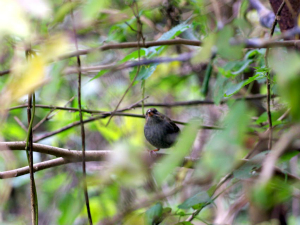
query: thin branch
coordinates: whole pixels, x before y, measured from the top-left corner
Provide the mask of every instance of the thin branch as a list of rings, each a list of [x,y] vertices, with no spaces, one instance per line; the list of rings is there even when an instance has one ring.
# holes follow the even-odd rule
[[[231,41],[231,45],[237,45],[243,44],[245,48],[258,48],[291,47],[296,47],[300,44],[300,40],[295,40],[277,41],[277,39],[281,39],[281,38],[286,36],[288,37],[296,34],[300,32],[299,30],[295,29],[291,34],[290,30],[279,36],[275,38],[276,40],[255,39],[248,39],[243,41],[237,40]],[[99,51],[104,51],[108,50],[117,49],[138,48],[138,42],[126,42],[124,43],[110,44],[106,44],[102,46],[94,48],[84,50],[80,50],[69,53],[67,53],[59,58],[61,60],[88,54],[92,52]],[[154,46],[171,45],[185,45],[196,46],[198,47],[202,45],[202,42],[197,40],[179,39],[171,39],[173,40],[154,41],[144,42],[139,45],[142,48],[149,48]],[[10,70],[0,71],[0,76],[2,76],[10,73]],[[101,68],[105,69],[112,68],[110,64],[108,68]]]
[[[140,60],[140,41],[142,40],[143,44],[144,42],[144,38],[142,32],[142,23],[139,16],[138,6],[136,2],[134,1],[132,6],[131,7],[132,10],[134,15],[135,15],[137,22],[137,40],[138,44],[137,48],[138,54],[138,63]],[[136,79],[139,74],[140,70],[140,65],[138,65],[136,73],[134,77],[126,90],[111,115],[106,125],[107,127],[115,113],[118,109],[118,108],[125,97],[126,95],[132,87]],[[134,5],[136,8],[136,13],[134,10]]]
[[[92,219],[90,208],[88,193],[87,187],[86,174],[86,166],[85,147],[85,132],[83,120],[82,106],[81,103],[81,63],[80,56],[76,56],[77,58],[78,79],[78,91],[77,89],[78,95],[78,105],[81,131],[81,135],[82,153],[82,161],[83,181],[83,188],[85,199],[86,207],[88,216],[89,224],[91,225],[93,224]],[[75,44],[76,50],[78,51],[77,33],[74,22],[75,23],[73,10],[72,9],[71,14],[73,31]]]
[[[25,132],[27,132],[28,131],[26,127],[22,122],[17,116],[14,116],[14,119]]]
[[[269,153],[264,162],[262,167],[262,171],[260,175],[259,182],[264,184],[268,182],[271,178],[273,174],[276,162],[279,157],[292,146],[293,142],[298,138],[300,138],[300,125],[293,127],[286,133],[281,137],[274,147],[274,149]]]
[[[152,41],[139,43],[138,41],[136,42],[130,42],[111,44],[106,44],[102,46],[95,48],[83,50],[81,50],[69,53],[61,57],[60,59],[64,59],[74,57],[78,55],[85,55],[94,51],[103,51],[115,49],[119,49],[136,48],[138,47],[143,48],[148,48],[156,46],[169,45],[181,45],[179,44],[195,46],[201,46],[202,42],[201,41],[184,39],[172,39],[172,40]]]
[[[272,147],[272,125],[271,106],[271,76],[270,72],[268,72],[266,73],[267,79],[267,109],[269,128],[269,134],[268,149],[270,150]],[[275,19],[272,26],[270,34],[270,39],[273,36],[278,19],[279,16],[285,4],[285,1],[282,1],[282,3],[279,8],[276,14]],[[267,69],[269,67],[268,62],[268,60],[269,48],[266,49],[265,58],[265,63]]]
[[[62,157],[64,158],[63,162],[67,163],[74,162],[82,162],[82,151],[76,150],[72,150],[45,145],[41,144],[33,143],[33,151],[45,154],[52,155],[56,157]],[[300,135],[299,127],[297,127],[283,137],[278,143],[278,147],[285,150],[289,150],[289,145],[293,149],[300,151],[300,147],[291,145],[293,140]],[[86,150],[86,161],[105,161],[109,155],[113,154],[114,150]],[[24,151],[26,147],[26,142],[0,142],[0,151]],[[29,166],[13,170],[14,172],[8,171],[0,172],[0,177],[1,179],[12,177],[24,175],[29,173]],[[52,160],[41,163],[34,164],[34,172],[53,167],[57,166],[57,161]],[[199,158],[184,157],[183,161],[181,166],[191,168],[191,163],[193,164],[199,160]],[[276,167],[276,173],[283,175],[287,175],[291,179],[295,180],[300,181],[300,179],[297,177],[281,171]],[[216,188],[217,189],[223,184],[231,177],[232,173],[230,173],[222,179],[219,183]],[[151,157],[151,160],[157,161],[168,154],[159,152],[155,158]],[[245,163],[250,161],[246,159],[242,159],[240,163],[235,167],[235,170],[241,167]],[[149,156],[149,153],[145,151],[144,153],[145,157]],[[20,174],[15,172],[21,170],[24,171]],[[268,155],[265,161],[266,161],[270,155]],[[44,167],[45,164],[48,167]],[[282,150],[280,150],[281,152],[282,155]]]
[[[126,208],[124,211],[121,211],[112,218],[108,218],[102,221],[101,220],[101,224],[107,225],[111,225],[118,224],[124,217],[130,213],[139,209],[147,207],[156,202],[161,201],[165,199],[170,196],[172,196],[180,191],[186,187],[188,187],[192,185],[206,185],[211,180],[210,177],[205,177],[201,179],[199,178],[194,178],[189,180],[185,182],[166,192],[164,191],[159,192],[154,195],[156,196],[150,197],[152,198],[147,197],[138,202],[131,206]]]
[[[82,162],[82,151],[65,149],[56,147],[39,144],[33,143],[33,151],[36,152],[52,155],[58,157],[64,157],[59,159],[49,160],[41,163],[37,163],[33,165],[34,172],[64,164],[72,162]],[[105,161],[109,155],[114,154],[114,151],[110,150],[87,150],[86,153],[86,161]],[[2,179],[24,175],[29,173],[29,166],[8,171],[0,172],[0,179]],[[8,149],[13,150],[25,150],[26,142],[0,142],[0,151],[8,151]],[[185,157],[182,162],[182,166],[188,166],[188,168],[191,168],[191,163],[192,163],[199,159],[194,159],[190,157]],[[151,163],[162,158],[162,157],[167,155],[164,153],[157,153],[156,157],[154,158],[151,157]],[[146,157],[150,157],[149,153],[145,150],[144,155]]]
[[[76,150],[71,150],[52,146],[34,143],[33,144],[33,151],[36,152],[55,156],[56,157],[63,157],[70,160],[77,159],[82,159],[82,151]],[[25,150],[26,144],[27,143],[23,142],[19,141],[20,142],[0,142],[0,151],[5,151],[9,150],[16,151],[22,150],[21,151]],[[111,150],[88,150],[87,153],[86,158],[90,160],[104,160],[107,155],[107,154],[111,152]]]
[[[170,103],[144,103],[145,108],[146,107],[174,107],[184,106],[205,105],[211,105],[215,104],[215,102],[211,100],[193,100],[191,101],[182,101]],[[47,105],[43,105],[37,104],[36,107],[37,108],[53,109],[66,110],[71,112],[75,112],[78,111],[78,108],[66,107],[55,106]],[[267,95],[263,95],[257,94],[259,95],[252,95],[247,97],[241,96],[233,98],[231,98],[231,100],[233,99],[238,101],[243,100],[247,101],[256,100],[267,98]],[[82,112],[91,113],[100,113],[102,114],[111,113],[106,111],[94,110],[82,109]],[[127,107],[121,110],[116,111],[121,112],[135,108],[139,108],[142,107],[142,104],[135,104],[137,105],[132,105],[131,108]],[[9,111],[27,107],[27,105],[21,105],[13,107],[12,107],[8,109]],[[224,99],[218,104],[226,104],[229,99]],[[277,95],[272,95],[271,98],[277,97]]]
[[[39,122],[33,127],[33,131],[34,131],[42,124],[46,121],[52,118],[57,112],[55,114],[51,115],[53,111],[54,111],[58,108],[51,108],[50,112],[48,112],[46,116]],[[74,98],[74,96],[64,105],[64,107],[68,106],[66,105],[71,102]]]
[[[84,50],[80,50],[64,54],[64,55],[59,58],[59,60],[62,60],[87,54],[98,51],[103,51],[115,49],[119,49],[136,48],[139,46],[142,48],[149,48],[155,46],[170,45],[185,45],[196,46],[198,47],[202,45],[202,41],[195,40],[181,39],[173,39],[171,40],[155,41],[145,42],[138,44],[138,42],[129,42],[113,44],[106,44],[102,46],[94,48]],[[248,39],[243,41],[235,40],[231,41],[230,45],[244,45],[244,48],[258,48],[291,47],[296,47],[300,45],[300,40],[277,41],[277,39],[281,39],[283,37],[288,37],[300,33],[299,30],[296,29],[291,32],[290,30],[279,36],[274,38],[275,40],[267,41],[264,39]],[[10,70],[0,71],[0,76],[2,76],[10,73]]]
[[[34,139],[34,142],[38,142],[44,139],[57,134],[65,131],[76,126],[80,125],[80,122],[78,121],[76,122],[74,122],[66,126],[55,131],[46,133]],[[108,117],[112,114],[111,113],[107,113],[99,116],[94,117],[84,120],[83,119],[83,123],[88,123],[99,119],[103,119]],[[144,119],[146,117],[143,115],[138,114],[122,113],[117,112],[113,115],[116,116],[126,116],[131,117],[140,118]],[[199,126],[199,129],[215,129],[219,130],[223,128],[215,126],[214,126]],[[185,124],[187,123],[174,120],[173,121],[178,124],[187,125]]]
[[[30,183],[31,197],[30,195],[31,203],[31,213],[32,225],[37,225],[38,223],[38,203],[37,194],[34,176],[33,167],[33,129],[32,131],[33,122],[35,114],[35,92],[28,94],[28,105],[27,110],[28,128],[26,142],[26,146],[25,146],[28,163],[29,167],[30,179]],[[31,56],[31,52],[30,50],[26,50],[26,56],[27,62]]]
[[[3,70],[5,71],[0,71],[0,76],[3,76],[10,73],[10,70]]]
[[[138,61],[128,61],[124,63],[117,65],[118,64],[103,65],[87,67],[82,68],[80,72],[86,73],[90,72],[91,73],[95,73],[105,69],[110,69],[113,71],[125,69],[138,66],[154,64],[155,63],[168,63],[176,61],[184,62],[190,59],[194,56],[194,52],[190,51],[192,52],[189,52],[183,53],[175,57],[159,57],[151,59],[145,59]],[[78,69],[76,68],[71,67],[66,69],[64,73],[67,74],[72,74],[78,71]]]

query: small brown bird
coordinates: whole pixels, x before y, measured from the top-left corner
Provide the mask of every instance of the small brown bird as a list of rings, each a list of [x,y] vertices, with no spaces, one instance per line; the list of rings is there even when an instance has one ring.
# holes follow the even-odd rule
[[[166,116],[160,113],[154,108],[151,108],[147,110],[146,115],[146,123],[144,127],[144,133],[146,138],[149,143],[157,148],[158,149],[152,150],[155,151],[159,151],[161,147],[162,148],[170,148],[175,142],[177,137],[180,132],[180,131],[179,127]]]

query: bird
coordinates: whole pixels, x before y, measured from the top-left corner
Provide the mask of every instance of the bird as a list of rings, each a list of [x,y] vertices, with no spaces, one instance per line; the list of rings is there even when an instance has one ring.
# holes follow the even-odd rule
[[[180,132],[180,130],[178,126],[169,118],[163,114],[159,112],[154,108],[151,108],[146,111],[146,122],[144,128],[144,133],[145,137],[149,143],[155,147],[156,147],[156,149],[151,151],[151,153],[158,151],[162,148],[170,148],[175,142]]]

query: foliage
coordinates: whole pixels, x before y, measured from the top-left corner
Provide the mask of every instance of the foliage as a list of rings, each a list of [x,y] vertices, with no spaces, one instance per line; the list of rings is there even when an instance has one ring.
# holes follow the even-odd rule
[[[30,178],[28,174],[6,179],[7,171],[28,166],[26,154],[23,147],[6,148],[3,142],[25,142],[28,131],[28,95],[34,92],[36,97],[33,125],[33,141],[39,144],[61,148],[71,154],[73,148],[80,157],[83,137],[88,154],[93,150],[92,155],[86,156],[86,178],[82,175],[82,161],[65,155],[52,154],[53,148],[43,153],[33,152],[34,163],[50,162],[49,168],[36,167],[38,171],[34,173],[39,209],[38,224],[87,224],[87,211],[83,188],[86,181],[92,219],[94,224],[240,224],[247,224],[254,219],[249,210],[253,206],[259,213],[270,212],[279,205],[287,207],[286,220],[299,221],[299,216],[293,214],[290,205],[297,200],[293,192],[299,185],[296,155],[292,150],[299,150],[299,133],[291,131],[298,128],[300,104],[299,52],[286,47],[269,49],[254,47],[248,48],[250,42],[262,45],[270,40],[262,38],[271,32],[257,24],[259,14],[250,9],[246,0],[238,7],[231,1],[224,5],[222,1],[190,0],[157,1],[37,0],[33,4],[17,0],[2,0],[0,4],[0,69],[1,137],[0,166],[0,194],[2,203],[0,207],[0,224],[30,224]],[[153,155],[146,151],[154,149],[146,141],[143,134],[145,103],[175,120],[185,121],[180,125],[181,133],[175,146]],[[81,75],[81,101],[85,132],[85,137],[81,134],[78,98],[78,71]],[[273,165],[267,163],[273,151],[280,152]],[[264,169],[271,165],[272,178],[264,179]],[[67,163],[59,166],[50,164],[64,156]],[[268,138],[272,138],[272,146],[268,145]],[[291,137],[288,144],[283,137]],[[76,57],[80,56],[80,66]]]

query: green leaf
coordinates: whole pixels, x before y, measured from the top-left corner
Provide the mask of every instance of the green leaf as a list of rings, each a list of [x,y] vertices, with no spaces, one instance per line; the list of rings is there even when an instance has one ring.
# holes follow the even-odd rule
[[[205,147],[205,150],[201,159],[203,159],[198,163],[200,168],[202,167],[214,173],[216,177],[221,177],[228,173],[232,171],[235,166],[244,155],[245,155],[244,146],[245,135],[248,129],[248,125],[250,121],[250,117],[252,113],[246,106],[245,102],[236,102],[231,108],[223,123],[224,130],[216,132],[212,139],[209,141]],[[222,165],[222,170],[220,170],[220,165]]]
[[[261,168],[262,162],[263,162],[270,151],[264,151],[256,155],[250,159],[245,163],[237,169],[233,171],[233,174],[234,178],[241,179],[248,179],[258,174],[255,171]]]
[[[163,40],[167,40],[172,39],[191,27],[191,26],[185,23],[185,22],[183,23],[178,25],[174,27],[170,30],[162,35],[158,40],[158,41]],[[145,80],[151,76],[153,74],[157,67],[158,63],[156,63],[149,65],[145,66],[141,66],[138,76],[137,75],[136,81]],[[141,48],[140,51],[140,57],[152,58],[160,54],[166,47],[167,46],[155,46],[147,49],[145,48]],[[125,57],[119,62],[122,63],[127,61],[131,59],[137,59],[138,57],[138,50],[136,50]],[[130,72],[130,77],[132,80],[136,73],[136,68]],[[97,78],[104,74],[99,72],[93,79]]]
[[[182,23],[174,27],[168,31],[163,34],[158,40],[168,40],[172,39],[177,36],[179,35],[186,30],[192,27],[190,26],[192,25],[190,25],[185,22]]]
[[[146,211],[145,216],[145,224],[147,225],[158,224],[156,223],[160,221],[163,211],[163,208],[161,203],[156,203],[156,204]]]
[[[133,51],[135,52],[132,52],[123,58],[119,63],[123,63],[133,59],[138,59],[138,51]],[[142,48],[140,50],[140,57],[143,57],[147,55],[148,53],[148,49]]]
[[[59,209],[61,213],[58,219],[58,224],[61,225],[69,224],[73,224],[75,220],[80,214],[81,210],[85,207],[84,201],[81,193],[82,192],[78,193],[78,189],[74,189],[68,192],[67,192],[61,200],[59,204]],[[69,210],[71,205],[73,210]]]
[[[108,8],[110,6],[111,2],[107,0],[100,0],[102,1],[96,0],[88,0],[87,2],[82,9],[83,14],[84,18],[88,20],[92,20],[96,17],[98,16],[100,10],[103,9]]]
[[[218,50],[218,54],[222,57],[226,59],[234,60],[238,59],[242,57],[242,52],[243,46],[241,45],[230,45],[230,40],[234,35],[233,29],[231,27],[227,26],[226,26],[218,33],[217,38],[216,45]]]
[[[300,87],[299,89],[300,83],[300,79],[299,75],[300,69],[300,63],[299,65],[300,55],[295,52],[288,52],[281,50],[277,50],[273,56],[270,61],[271,68],[275,70],[278,74],[277,79],[278,86],[279,88],[279,92],[287,103],[290,108],[290,112],[292,119],[300,121],[300,113],[299,115],[300,107]]]
[[[62,6],[58,8],[57,12],[55,13],[54,18],[51,24],[51,26],[52,26],[63,21],[65,17],[66,16],[80,4],[77,2],[65,2]]]
[[[249,64],[253,62],[253,60],[250,60],[249,59],[241,61],[242,66],[236,71],[234,72],[231,73],[235,75],[242,73],[249,65]]]
[[[154,64],[145,66],[141,66],[139,73],[136,79],[136,81],[145,80],[151,76],[154,72],[156,69],[158,65],[158,63],[156,63]]]
[[[172,150],[171,154],[169,154],[161,160],[155,166],[153,169],[153,173],[156,180],[159,185],[160,185],[164,182],[167,177],[175,168],[181,164],[185,156],[187,156],[193,144],[197,134],[199,125],[200,125],[198,121],[191,120],[188,124],[189,125],[185,126],[180,135],[177,143]]]
[[[279,163],[287,162],[293,158],[295,156],[299,154],[299,152],[297,151],[291,151],[293,152],[288,152],[283,154],[280,158]]]
[[[209,204],[212,200],[206,191],[202,191],[198,193],[190,198],[189,198],[183,202],[183,203],[178,206],[178,208],[183,209],[188,209],[196,205],[202,206]]]
[[[261,167],[261,165],[253,162],[252,161],[248,161],[250,162],[247,162],[239,168],[234,171],[233,174],[234,178],[241,179],[241,180],[245,179],[245,180],[250,178],[258,174],[255,171]]]
[[[185,221],[177,223],[174,225],[194,225],[190,222],[188,221]]]
[[[255,122],[256,124],[260,124],[268,121],[268,114],[269,113],[265,112],[264,113],[259,116],[259,117]],[[272,122],[276,122],[278,118],[282,115],[282,112],[278,111],[272,111],[271,114]]]
[[[262,79],[266,77],[262,74],[259,73],[257,74],[252,77],[248,78],[248,79],[241,82],[237,84],[232,86],[225,92],[224,97],[229,97],[235,94],[236,93],[242,88],[252,82],[256,80]]]
[[[252,190],[251,195],[251,201],[260,207],[264,209],[269,209],[274,206],[284,202],[288,200],[292,197],[293,191],[293,186],[289,184],[289,183],[282,179],[277,177],[273,177],[268,183],[255,186]]]
[[[227,63],[223,68],[219,68],[219,72],[223,75],[228,78],[233,78],[237,76],[237,75],[241,73],[247,68],[248,68],[249,64],[253,62],[253,60],[247,59],[246,60],[238,61],[232,61]]]

